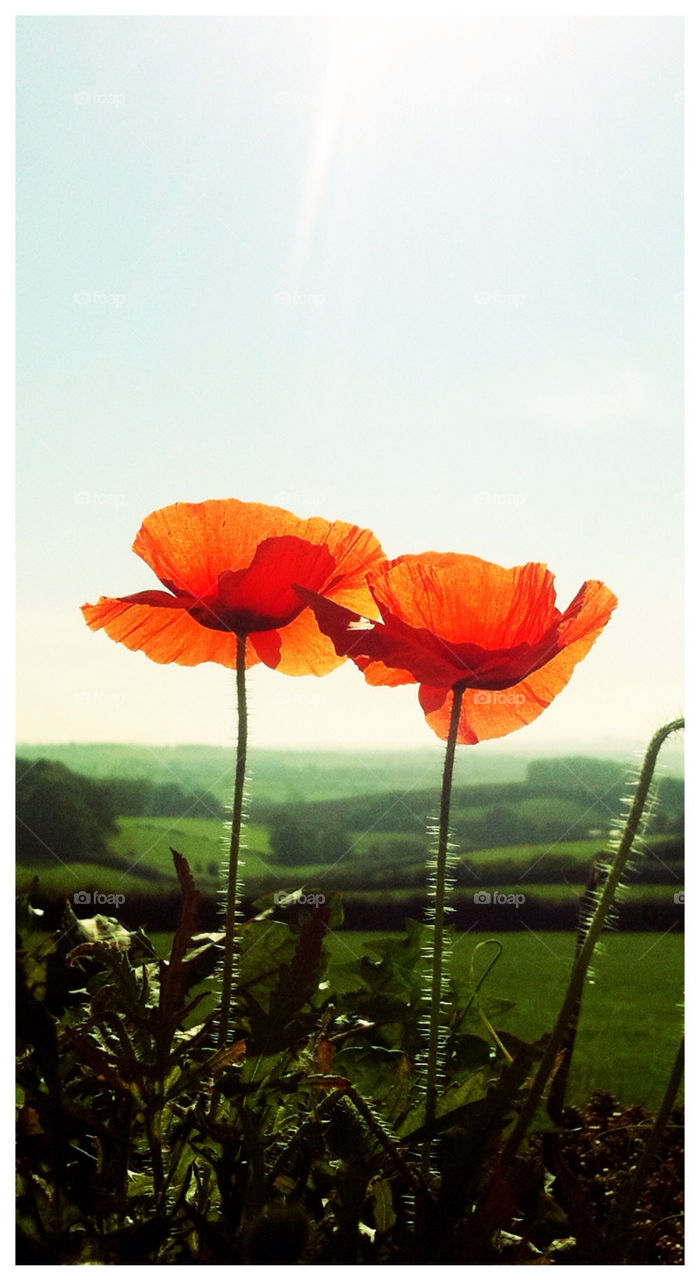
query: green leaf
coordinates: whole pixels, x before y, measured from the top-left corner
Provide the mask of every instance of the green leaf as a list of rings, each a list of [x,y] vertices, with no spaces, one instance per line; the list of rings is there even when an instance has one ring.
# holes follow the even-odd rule
[[[464,1107],[485,1097],[487,1090],[486,1071],[481,1070],[469,1074],[466,1078],[452,1085],[438,1098],[436,1106],[436,1130],[444,1129],[447,1124],[457,1120]],[[427,1136],[424,1130],[425,1100],[421,1099],[420,1103],[411,1110],[399,1131],[401,1137],[422,1138]]]
[[[383,1234],[391,1230],[396,1221],[396,1215],[393,1208],[392,1185],[386,1178],[379,1178],[372,1185],[370,1189],[374,1202],[373,1211],[375,1224],[378,1232]]]
[[[166,1043],[160,1049],[168,1049],[177,1023],[187,982],[187,971],[184,964],[185,956],[195,932],[199,894],[186,859],[175,850],[171,850],[182,894],[179,921],[174,935],[168,962],[161,963],[159,1013]]]

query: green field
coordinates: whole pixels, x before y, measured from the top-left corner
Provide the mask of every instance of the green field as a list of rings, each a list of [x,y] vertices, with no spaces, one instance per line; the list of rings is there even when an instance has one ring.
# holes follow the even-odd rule
[[[595,1087],[611,1089],[623,1101],[658,1107],[680,1032],[683,951],[680,914],[668,933],[607,933],[596,959],[586,992],[570,1088],[572,1098],[581,1100]],[[598,838],[506,845],[474,850],[457,859],[458,884],[452,901],[469,904],[476,890],[525,895],[525,905],[512,909],[512,932],[496,934],[504,950],[482,989],[483,996],[514,1002],[499,1018],[498,1028],[534,1040],[552,1027],[568,979],[574,934],[532,929],[537,913],[528,918],[527,904],[574,902],[580,894],[590,863],[606,842]],[[138,896],[144,924],[156,917],[159,898],[178,889],[170,847],[186,856],[210,914],[227,848],[226,824],[216,818],[121,817],[104,860],[72,861],[68,852],[63,862],[37,867],[42,891],[54,898],[84,890]],[[390,928],[398,927],[407,914],[423,918],[426,873],[420,838],[414,833],[376,829],[360,795],[353,811],[353,826],[367,816],[367,830],[347,829],[347,854],[325,864],[285,865],[273,861],[268,828],[261,820],[245,827],[241,882],[248,898],[277,889],[318,888],[325,892],[342,891],[349,909],[387,903],[395,911]],[[328,937],[333,982],[344,984],[343,965],[371,947],[382,934],[340,930]],[[665,928],[663,912],[655,918],[655,903],[666,910],[681,881],[667,884],[634,884],[623,889],[620,900],[647,904],[652,927]],[[452,970],[459,989],[465,990],[473,947],[485,936],[475,930],[457,937]],[[309,792],[331,796],[335,791],[331,778],[307,763]],[[31,882],[34,873],[28,865],[17,868],[20,888]],[[300,793],[301,767],[290,781],[290,799]],[[470,812],[473,821],[483,820],[488,810],[475,804]],[[649,849],[669,839],[660,834],[645,839]],[[366,912],[356,916],[356,924],[375,921]],[[161,948],[168,946],[168,935],[160,934]],[[111,907],[98,907],[108,914],[120,914]],[[536,866],[538,884],[528,874]],[[484,926],[488,925],[488,906],[484,906]],[[557,800],[563,822],[565,806]]]
[[[226,824],[209,818],[123,817],[110,841],[113,862],[64,862],[39,868],[41,889],[52,896],[70,896],[79,889],[108,893],[128,893],[154,899],[165,890],[177,889],[171,846],[187,858],[200,891],[208,897],[217,892],[227,848]],[[378,892],[386,903],[414,914],[416,897],[423,894],[426,881],[425,860],[400,857],[406,837],[396,832],[352,835],[348,854],[332,863],[290,866],[274,862],[266,826],[252,823],[245,828],[242,885],[253,896],[279,889],[288,891],[302,887],[344,891],[358,903],[376,902]],[[516,845],[476,851],[462,862],[467,869],[454,893],[453,903],[470,903],[476,890],[526,895],[526,902],[561,902],[577,899],[583,888],[588,864],[600,849],[599,840],[578,840],[549,845]],[[667,904],[678,886],[635,884],[622,889],[621,901]],[[548,856],[565,857],[582,872],[548,883],[532,883],[527,871],[536,864],[541,874]],[[18,886],[23,889],[34,877],[29,867],[18,867]],[[505,881],[494,876],[492,870],[498,863],[509,876]],[[651,848],[665,838],[652,836],[647,843]]]
[[[120,818],[118,834],[111,839],[111,846],[115,853],[136,864],[136,875],[141,862],[157,869],[176,883],[171,846],[186,857],[198,883],[204,889],[218,883],[219,873],[227,847],[226,827],[224,823],[215,819],[197,818],[156,818]],[[267,876],[269,843],[266,828],[252,824],[246,826],[245,838],[246,848],[245,865],[247,874],[254,878]]]
[[[658,1108],[682,1031],[683,967],[683,937],[676,934],[606,934],[595,956],[585,994],[570,1084],[570,1100],[582,1100],[595,1088],[607,1088],[623,1101]],[[453,950],[452,971],[459,990],[467,988],[470,963],[475,944],[493,936],[503,947],[502,953],[480,993],[514,1001],[514,1007],[499,1018],[498,1028],[534,1040],[552,1027],[566,989],[574,947],[573,935],[565,933],[526,933],[478,934],[474,931],[458,937]],[[330,948],[334,967],[348,962],[376,941],[377,935],[339,932],[330,937]],[[487,965],[495,948],[482,948],[477,965],[477,974]]]
[[[640,1104],[654,1111],[661,1101],[683,1026],[683,937],[677,934],[606,934],[595,956],[585,994],[567,1096],[570,1103],[583,1102],[595,1088],[607,1089],[626,1104]],[[573,934],[515,932],[491,934],[472,932],[458,936],[454,944],[451,971],[461,995],[468,989],[470,964],[476,945],[493,937],[503,949],[479,993],[484,1001],[493,996],[514,1004],[496,1019],[496,1030],[510,1032],[524,1039],[536,1039],[552,1028],[567,986],[574,946]],[[373,945],[385,934],[338,931],[328,934],[331,981],[347,990],[349,966],[363,954],[371,954]],[[477,976],[487,966],[497,948],[484,946],[476,956]],[[167,955],[172,934],[153,934],[152,939],[162,955]],[[205,1008],[213,1006],[213,1000],[199,1007],[198,1019]],[[211,989],[211,981],[201,989]]]
[[[196,874],[198,865],[205,876],[208,862],[221,860],[226,846],[225,825],[216,819],[198,818],[134,818],[119,819],[119,832],[109,841],[114,852],[172,874],[171,844],[186,856]],[[524,870],[551,854],[564,855],[581,864],[582,870],[601,849],[601,840],[583,840],[508,846],[472,851],[465,860],[481,873],[500,860],[521,865]],[[344,868],[355,873],[371,843],[385,850],[387,861],[385,872],[389,874],[407,839],[399,833],[364,833],[350,832],[348,854],[343,861]],[[253,879],[266,875],[268,868],[288,878],[291,868],[275,863],[271,856],[267,828],[259,824],[247,824],[244,831],[246,873]],[[328,872],[334,863],[293,867],[293,877],[316,876]],[[651,848],[664,840],[664,836],[651,836],[646,842]],[[375,859],[367,870],[377,870]]]

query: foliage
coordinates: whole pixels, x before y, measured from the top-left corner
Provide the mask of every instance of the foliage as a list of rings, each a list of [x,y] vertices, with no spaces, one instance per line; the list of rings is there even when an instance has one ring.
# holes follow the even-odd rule
[[[624,768],[613,762],[584,757],[567,760],[544,760],[531,763],[525,783],[507,782],[453,787],[450,822],[463,851],[487,850],[509,845],[581,841],[593,835],[600,839],[616,816],[626,780]],[[406,848],[417,851],[416,861],[425,860],[427,827],[435,813],[435,789],[416,786],[397,795],[367,794],[280,806],[267,803],[256,807],[256,818],[271,825],[297,823],[307,831],[326,829],[354,832],[353,848],[360,854],[400,833]],[[683,783],[678,778],[665,778],[659,784],[658,818],[651,829],[659,833],[682,833]]]
[[[341,920],[337,901],[279,906],[270,898],[260,901],[255,916],[244,924],[233,1037],[223,1050],[214,1047],[213,1016],[202,1014],[205,991],[215,983],[220,935],[197,933],[197,892],[185,858],[172,854],[181,891],[180,920],[166,961],[159,957],[144,934],[101,916],[78,921],[69,909],[55,938],[38,932],[30,898],[21,900],[19,963],[19,1261],[24,1263],[117,1264],[530,1262],[534,1238],[538,1256],[554,1260],[567,1240],[570,1261],[592,1262],[590,1240],[580,1231],[570,1190],[554,1187],[551,1158],[537,1145],[520,1158],[507,1185],[499,1168],[498,1154],[543,1047],[504,1032],[501,1021],[511,1002],[489,994],[482,978],[451,988],[444,1078],[432,1133],[425,1134],[419,1024],[424,1012],[424,927],[413,923],[404,937],[375,941],[371,954],[343,967],[343,982],[328,981],[326,936]],[[433,1139],[433,1165],[425,1177],[419,1156],[427,1136]],[[664,1147],[656,1168],[669,1160]]]
[[[570,757],[560,757],[533,761],[528,767],[526,780],[528,789],[534,794],[562,796],[581,799],[589,804],[607,800],[609,806],[611,796],[615,807],[626,778],[625,768],[616,762],[583,756]]]
[[[218,800],[208,792],[198,792],[172,781],[155,784],[145,780],[124,778],[98,779],[83,776],[53,760],[41,759],[33,761],[18,757],[16,764],[17,857],[20,863],[34,867],[59,862],[113,862],[111,847],[118,830],[118,820],[132,816],[221,819],[223,810]]]
[[[97,860],[107,852],[108,835],[116,830],[116,816],[107,784],[73,774],[61,764],[46,760],[33,763],[19,758],[16,763],[16,841],[18,862],[40,867],[58,860]]]
[[[272,857],[278,864],[286,866],[315,865],[326,865],[344,857],[351,842],[350,838],[342,828],[332,824],[318,826],[309,820],[293,815],[278,815],[271,822],[269,828],[269,841]]]
[[[205,790],[195,790],[174,781],[155,783],[141,779],[115,778],[101,784],[108,790],[116,811],[123,816],[163,817],[220,818],[224,815],[221,803],[213,794]]]
[[[189,861],[201,891],[201,920],[209,928],[219,927],[220,859],[225,844],[220,821],[204,818],[120,818],[118,831],[109,837],[109,851],[99,863],[63,858],[63,863],[19,865],[18,884],[25,889],[37,871],[41,872],[40,904],[57,921],[63,898],[79,890],[127,894],[122,916],[133,926],[147,922],[151,929],[173,929],[178,916],[177,886],[169,846],[187,847]],[[283,865],[271,853],[267,828],[248,823],[245,834],[244,885],[248,909],[257,896],[274,889],[293,890],[322,876],[323,888],[343,891],[347,926],[358,929],[402,930],[406,915],[423,915],[426,837],[372,832],[363,837],[349,835],[350,855],[327,863]],[[549,930],[573,928],[577,897],[600,841],[585,841],[514,846],[477,851],[457,860],[453,870],[457,919],[466,930],[474,926],[473,889],[521,890],[526,876],[530,927]],[[683,886],[682,839],[653,834],[644,840],[651,856],[638,858],[629,875],[630,885],[619,914],[619,927],[662,931],[682,927],[682,907],[674,906],[673,894]],[[497,907],[487,923],[490,930],[521,928],[521,911]],[[644,885],[672,885],[665,894]]]

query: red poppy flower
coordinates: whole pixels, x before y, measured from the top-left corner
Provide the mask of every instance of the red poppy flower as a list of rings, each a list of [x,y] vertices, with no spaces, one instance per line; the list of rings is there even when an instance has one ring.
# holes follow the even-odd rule
[[[301,600],[291,584],[300,584],[349,608],[372,612],[374,608],[364,574],[384,560],[379,543],[368,529],[314,517],[305,521],[278,507],[229,499],[192,504],[178,503],[155,511],[144,520],[132,548],[151,567],[167,590],[149,590],[118,598],[101,598],[96,605],[83,605],[83,615],[92,630],[104,629],[111,638],[157,662],[191,665],[212,661],[236,667],[237,637],[246,636],[246,666],[261,661],[287,674],[325,674],[342,662],[329,639],[320,632],[313,613]]]
[[[431,727],[443,740],[447,738],[454,687],[464,688],[457,742],[468,743],[503,736],[537,718],[567,683],[576,664],[586,655],[616,606],[616,598],[600,581],[586,581],[564,614],[555,607],[554,577],[544,564],[531,564],[508,569],[468,555],[429,553],[401,556],[368,573],[368,583],[382,621],[366,621],[356,613],[301,589],[300,594],[313,609],[322,631],[332,639],[338,654],[351,657],[371,685],[393,685],[418,682],[421,706]]]

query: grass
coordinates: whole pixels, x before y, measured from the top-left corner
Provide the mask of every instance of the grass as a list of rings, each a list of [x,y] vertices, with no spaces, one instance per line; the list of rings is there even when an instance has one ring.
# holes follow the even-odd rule
[[[35,870],[22,866],[17,867],[17,888],[20,893],[27,889],[36,875],[39,879],[41,890],[51,897],[65,896],[72,899],[74,894],[81,891],[93,891],[106,894],[115,894],[127,892],[150,895],[158,892],[158,883],[138,876],[138,868],[128,874],[113,867],[100,864],[74,862],[70,864],[58,864],[39,868]],[[109,914],[114,914],[114,909],[97,906],[96,910]]]
[[[210,861],[220,861],[226,845],[225,824],[212,818],[146,818],[134,817],[119,819],[119,832],[110,842],[115,853],[141,860],[168,873],[172,871],[171,844],[187,857],[196,874],[197,862],[201,863],[203,872]],[[462,861],[477,869],[487,869],[497,861],[529,867],[550,855],[562,856],[585,865],[601,850],[601,840],[589,839],[576,841],[505,846],[474,851],[462,857]],[[333,864],[315,864],[291,868],[274,862],[271,856],[268,829],[260,824],[245,824],[246,874],[255,879],[266,875],[269,867],[284,879],[311,878],[328,871]],[[381,847],[386,850],[388,872],[405,842],[405,837],[398,833],[349,833],[350,854],[343,864],[355,872],[369,843],[375,851]],[[651,836],[645,842],[651,847],[668,840],[666,836]]]
[[[567,1097],[571,1103],[583,1102],[594,1089],[608,1089],[622,1102],[658,1109],[682,1032],[683,937],[674,933],[617,934],[610,932],[599,947],[586,988]],[[552,1028],[566,988],[574,949],[574,934],[518,932],[495,934],[472,932],[456,936],[451,971],[460,995],[468,989],[471,959],[477,944],[493,937],[502,947],[502,953],[480,991],[483,1001],[491,997],[512,1001],[514,1006],[496,1018],[496,1028],[533,1041]],[[384,934],[338,931],[328,936],[332,980],[350,990],[346,967],[371,949]],[[167,955],[173,935],[164,933],[150,935],[160,954]],[[477,975],[486,967],[496,948],[483,949],[476,959]],[[201,1005],[196,1018],[213,1005],[213,997]],[[212,989],[215,984],[212,978],[202,989]]]
[[[187,857],[202,894],[212,896],[220,886],[220,870],[227,845],[225,823],[209,818],[122,817],[110,846],[120,865],[62,864],[38,869],[42,888],[52,896],[88,889],[106,893],[129,892],[155,898],[166,888],[176,890],[177,883],[170,850],[172,846]],[[415,862],[415,852],[402,858],[407,838],[399,833],[370,832],[350,839],[350,854],[335,864],[290,866],[273,862],[267,829],[264,825],[251,823],[246,826],[242,887],[255,897],[274,889],[319,888],[329,891],[340,889],[357,901],[376,901],[377,894],[394,907],[408,904],[425,891],[425,862]],[[476,890],[525,893],[526,898],[559,902],[577,896],[582,889],[587,865],[602,845],[597,839],[548,844],[510,846],[476,851],[461,860],[474,871],[474,884],[456,889],[453,901],[469,902]],[[536,864],[541,872],[548,855],[567,858],[581,867],[580,883],[531,884],[526,871]],[[667,902],[675,887],[634,884],[624,891],[625,899]],[[491,870],[496,863],[507,864],[508,883],[494,882]],[[22,866],[18,872],[18,884],[23,888],[32,878],[32,871]],[[163,878],[149,879],[141,873],[146,868]],[[651,837],[648,842],[651,847],[667,837]]]
[[[219,871],[227,845],[226,824],[215,819],[201,818],[152,818],[128,817],[119,819],[119,832],[109,841],[115,853],[138,865],[141,861],[171,877],[174,885],[176,880],[170,848],[174,847],[186,857],[198,882],[205,888],[218,885]],[[246,873],[254,878],[268,876],[269,844],[267,829],[261,825],[247,824],[245,832],[246,854],[245,861]]]
[[[476,868],[488,867],[489,863],[500,862],[522,863],[526,868],[550,855],[585,864],[589,863],[607,844],[607,838],[588,839],[569,841],[554,841],[520,845],[505,846],[472,851],[461,856],[461,861]],[[666,835],[652,835],[644,838],[644,844],[650,848],[668,842],[670,837]]]
[[[622,1101],[658,1109],[682,1032],[683,938],[677,934],[607,934],[598,951],[585,993],[568,1094],[570,1102],[583,1101],[594,1088],[608,1089]],[[499,1017],[496,1029],[509,1031],[525,1039],[535,1039],[552,1028],[567,985],[574,948],[574,934],[515,932],[491,934],[472,932],[458,936],[454,946],[452,972],[459,991],[466,990],[472,954],[477,943],[493,936],[504,949],[481,990],[482,997],[494,996],[514,1001],[514,1007]],[[334,965],[347,963],[377,940],[377,933],[336,933],[328,941]],[[496,948],[483,949],[477,962],[477,974],[484,970]]]

